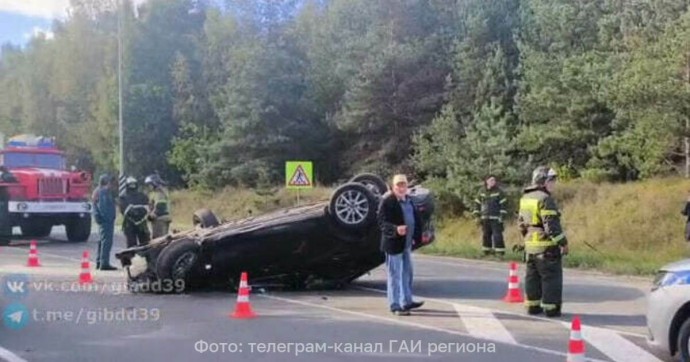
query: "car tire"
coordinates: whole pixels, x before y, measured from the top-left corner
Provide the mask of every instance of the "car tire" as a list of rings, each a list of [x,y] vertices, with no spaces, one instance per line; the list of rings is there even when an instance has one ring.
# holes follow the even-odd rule
[[[688,318],[681,326],[678,333],[677,348],[681,361],[690,361],[690,318]]]
[[[209,209],[199,209],[194,213],[193,218],[193,224],[196,228],[198,226],[202,228],[210,228],[215,227],[220,225],[220,222],[216,215]]]
[[[344,228],[352,230],[365,228],[370,226],[375,222],[377,211],[377,200],[373,193],[365,186],[360,183],[355,183],[351,182],[343,185],[337,188],[332,195],[329,204],[329,213],[338,225]]]
[[[91,234],[92,224],[90,217],[73,217],[66,223],[65,228],[68,241],[73,242],[87,242]]]
[[[183,239],[171,243],[163,249],[157,259],[156,266],[156,273],[161,285],[161,290],[156,291],[160,293],[181,293],[187,290],[190,284],[190,277],[193,272],[199,258],[199,246],[194,240],[188,239]]]
[[[360,183],[366,186],[376,197],[380,199],[385,193],[389,191],[388,186],[383,179],[378,176],[374,174],[368,173],[363,173],[355,176],[348,182],[355,182]]]

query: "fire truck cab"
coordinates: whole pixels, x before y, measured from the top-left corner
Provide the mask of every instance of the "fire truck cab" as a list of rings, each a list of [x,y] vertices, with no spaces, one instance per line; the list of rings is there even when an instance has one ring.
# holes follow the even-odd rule
[[[13,136],[0,150],[1,182],[6,189],[9,218],[12,227],[19,227],[24,237],[39,238],[48,237],[51,233],[53,226],[64,225],[68,241],[86,242],[91,234],[91,219],[92,205],[89,200],[92,180],[91,175],[85,171],[68,170],[64,152],[58,149],[53,138],[30,135]]]

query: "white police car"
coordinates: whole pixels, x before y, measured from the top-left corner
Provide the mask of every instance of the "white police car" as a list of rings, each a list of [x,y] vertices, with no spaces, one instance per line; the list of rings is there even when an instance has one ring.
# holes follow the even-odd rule
[[[652,289],[648,297],[647,316],[648,337],[647,342],[653,349],[672,356],[679,355],[681,361],[690,361],[690,258],[681,261],[666,265],[659,270],[654,280]]]

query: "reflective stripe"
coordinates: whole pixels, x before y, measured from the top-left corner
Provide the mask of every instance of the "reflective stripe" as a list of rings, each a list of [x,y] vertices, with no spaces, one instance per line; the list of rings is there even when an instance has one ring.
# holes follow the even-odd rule
[[[505,251],[505,248],[495,248],[496,251]]]
[[[479,199],[475,199],[474,202],[478,204],[481,204],[481,201]]]
[[[557,309],[558,306],[555,304],[548,304],[542,303],[541,305],[543,309],[548,311],[549,310],[553,310]]]
[[[525,300],[524,304],[526,305],[524,306],[531,307],[540,306],[541,301],[539,300]]]
[[[558,211],[554,210],[548,210],[544,209],[546,210],[541,210],[540,214],[542,217],[545,216],[558,216]]]
[[[501,211],[500,209],[500,213],[507,214],[507,211],[502,209]]]
[[[490,247],[482,247],[483,250],[486,251],[492,250],[492,248]]]
[[[499,203],[503,204],[503,203],[507,202],[507,199],[504,198],[500,200]]]
[[[138,220],[131,220],[137,225],[138,225],[146,221],[148,212],[148,206],[146,205],[141,205],[129,204],[125,210],[124,215],[125,217],[129,217],[128,214],[132,209],[142,208],[147,211],[146,212],[142,219]]]
[[[500,195],[500,193],[494,193],[490,194],[490,197],[499,197]]]
[[[557,243],[565,238],[565,234],[562,233],[552,238],[552,241],[555,243]]]

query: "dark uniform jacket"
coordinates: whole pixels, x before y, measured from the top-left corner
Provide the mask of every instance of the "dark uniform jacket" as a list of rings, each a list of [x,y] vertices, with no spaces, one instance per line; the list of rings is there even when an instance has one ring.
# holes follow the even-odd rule
[[[99,186],[94,192],[92,196],[94,207],[94,218],[97,224],[109,223],[113,223],[116,217],[116,208],[114,195],[109,187]]]
[[[406,243],[406,236],[400,236],[397,232],[397,226],[405,225],[403,210],[401,204],[393,192],[384,196],[379,205],[378,212],[378,223],[382,234],[380,250],[388,254],[398,254],[404,251]],[[417,207],[413,204],[415,223],[415,230],[413,230],[413,243],[417,243],[421,242],[422,236],[422,221]]]
[[[120,195],[119,199],[120,213],[124,216],[125,222],[138,225],[147,220],[148,213],[149,199],[143,192],[136,190],[126,190]]]
[[[525,189],[520,204],[518,223],[519,228],[525,242],[525,252],[529,254],[537,254],[542,253],[548,248],[556,246],[566,246],[568,242],[561,226],[560,217],[561,215],[554,199],[544,188],[537,186],[530,186]]]
[[[504,192],[498,187],[484,190],[475,201],[475,207],[473,211],[473,215],[481,217],[483,219],[502,220],[507,213],[506,206],[507,199]]]

